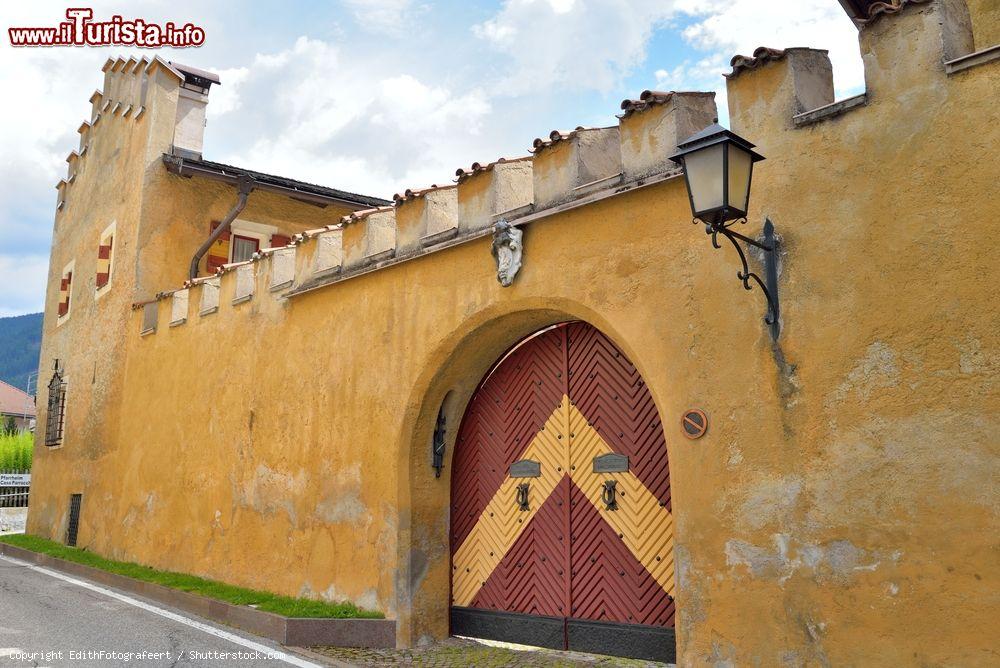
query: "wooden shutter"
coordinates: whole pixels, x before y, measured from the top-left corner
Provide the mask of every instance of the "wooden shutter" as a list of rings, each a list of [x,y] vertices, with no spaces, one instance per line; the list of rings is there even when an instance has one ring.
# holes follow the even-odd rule
[[[229,262],[231,232],[228,228],[213,244],[209,249],[206,264],[208,273],[213,273],[225,264]],[[222,221],[212,221],[210,229],[214,233]]]
[[[67,272],[61,280],[60,297],[58,308],[58,315],[61,317],[68,314],[70,301],[72,277],[72,272]]]
[[[104,239],[99,247],[97,272],[96,281],[96,287],[99,289],[108,285],[110,279],[111,263],[111,256],[113,244],[113,236],[109,236]]]
[[[273,248],[284,247],[289,245],[291,241],[291,238],[287,236],[279,234],[273,234],[270,239],[270,247]]]

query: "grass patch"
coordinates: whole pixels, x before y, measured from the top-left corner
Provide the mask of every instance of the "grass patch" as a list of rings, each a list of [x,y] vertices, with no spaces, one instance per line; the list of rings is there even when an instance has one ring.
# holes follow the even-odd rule
[[[0,541],[14,546],[132,578],[223,601],[235,605],[253,605],[258,609],[290,617],[327,618],[384,618],[383,613],[362,609],[350,602],[333,603],[278,595],[235,586],[186,574],[157,570],[143,565],[106,559],[88,551],[63,545],[40,537],[21,534],[0,537]]]
[[[0,471],[21,471],[28,472],[31,468],[33,445],[33,434],[27,432],[12,434],[3,432],[0,423]]]

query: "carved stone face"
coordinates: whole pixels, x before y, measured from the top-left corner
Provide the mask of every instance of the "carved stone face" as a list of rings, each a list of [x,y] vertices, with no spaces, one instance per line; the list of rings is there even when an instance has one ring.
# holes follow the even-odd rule
[[[494,227],[494,238],[492,248],[493,255],[497,262],[497,279],[503,287],[509,287],[512,283],[522,264],[522,231],[510,225],[507,221],[502,220]]]

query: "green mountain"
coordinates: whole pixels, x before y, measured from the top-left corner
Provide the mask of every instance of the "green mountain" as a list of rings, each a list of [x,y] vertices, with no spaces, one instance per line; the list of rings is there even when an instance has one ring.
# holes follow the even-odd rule
[[[23,390],[30,374],[38,371],[43,313],[35,313],[19,316],[0,318],[0,380]],[[34,394],[36,384],[32,378],[31,390]]]

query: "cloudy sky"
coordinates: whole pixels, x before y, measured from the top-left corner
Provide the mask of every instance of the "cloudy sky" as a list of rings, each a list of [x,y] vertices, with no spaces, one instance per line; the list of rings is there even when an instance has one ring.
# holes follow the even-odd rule
[[[158,22],[194,23],[206,29],[206,45],[196,49],[158,51],[164,58],[219,72],[223,85],[211,91],[204,157],[357,192],[388,197],[404,188],[446,182],[458,166],[526,153],[532,139],[556,128],[614,124],[619,102],[646,89],[718,91],[722,121],[726,122],[723,73],[735,52],[749,54],[756,46],[810,46],[830,49],[838,97],[859,92],[864,86],[855,30],[836,0],[552,0],[392,0],[264,1],[138,0],[107,2],[69,3],[94,7],[95,20],[116,14]],[[76,129],[89,113],[88,97],[103,81],[100,69],[107,56],[130,55],[121,48],[11,49],[6,33],[8,26],[53,26],[63,18],[67,3],[36,2],[0,5],[0,87],[5,93],[0,110],[0,316],[41,311],[58,180],[66,173],[65,156],[79,144]]]

